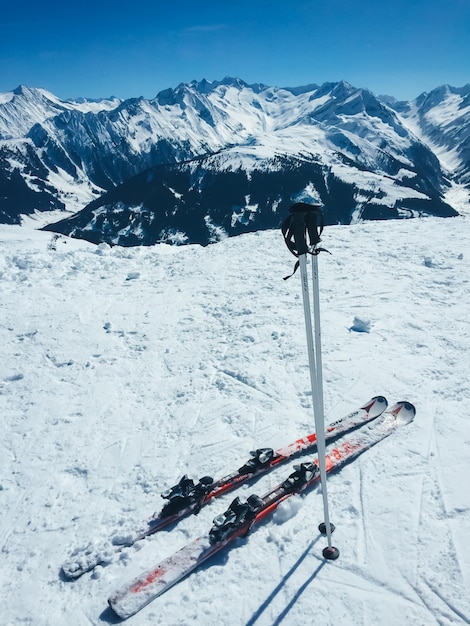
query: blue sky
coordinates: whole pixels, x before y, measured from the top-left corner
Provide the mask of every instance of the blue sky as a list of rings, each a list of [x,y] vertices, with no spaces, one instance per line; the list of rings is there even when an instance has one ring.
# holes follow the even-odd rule
[[[442,84],[461,86],[470,82],[470,0],[255,0],[208,1],[198,0],[135,0],[131,3],[101,0],[57,4],[57,0],[15,1],[0,11],[0,92],[10,91],[20,84],[47,89],[61,98],[116,96],[122,98],[142,96],[152,99],[160,90],[197,79],[220,80],[226,76],[238,77],[248,82],[279,86],[296,86],[344,79],[358,87],[365,87],[377,94],[388,94],[400,99],[411,99]]]

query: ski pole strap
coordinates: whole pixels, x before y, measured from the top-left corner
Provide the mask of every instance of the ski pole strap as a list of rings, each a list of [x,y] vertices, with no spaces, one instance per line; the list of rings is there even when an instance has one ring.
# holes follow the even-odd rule
[[[281,228],[286,245],[292,254],[297,257],[307,253],[316,255],[323,251],[327,251],[323,248],[317,248],[317,245],[321,240],[320,236],[324,227],[323,215],[320,205],[312,205],[300,202],[291,206],[288,217],[284,221]],[[286,280],[296,272],[299,266],[299,262],[297,260],[292,274],[283,278]]]

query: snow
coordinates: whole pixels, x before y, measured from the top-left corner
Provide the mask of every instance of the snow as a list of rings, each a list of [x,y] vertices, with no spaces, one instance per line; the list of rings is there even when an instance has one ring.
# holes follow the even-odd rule
[[[435,125],[439,127],[454,123],[457,114],[462,117],[470,112],[470,105],[464,106],[465,100],[462,95],[455,93],[450,93],[448,89],[447,97],[441,102],[439,107],[430,109],[425,115],[425,118]]]
[[[97,100],[85,99],[62,101],[61,103],[65,106],[69,105],[71,109],[80,111],[84,113],[90,112],[97,113],[103,111],[110,111],[118,107],[122,101],[114,97],[109,98],[95,99]]]
[[[285,466],[218,500],[170,530],[108,555],[109,563],[71,583],[60,578],[60,566],[77,546],[129,535],[164,504],[159,495],[183,476],[221,475],[241,465],[256,446],[280,447],[314,429],[299,274],[283,282],[295,263],[277,230],[225,239],[208,247],[159,245],[139,248],[99,246],[35,230],[33,220],[21,227],[0,226],[0,276],[2,287],[0,333],[3,356],[0,367],[0,586],[3,624],[84,626],[116,623],[106,599],[119,587],[204,532],[235,495],[263,494],[290,471]],[[319,489],[292,500],[270,521],[214,559],[128,620],[129,625],[237,625],[359,624],[379,626],[468,624],[470,620],[470,485],[470,439],[469,218],[464,216],[448,219],[432,218],[326,227],[321,244],[333,254],[319,256],[326,420],[333,421],[378,394],[415,403],[417,419],[327,479],[331,519],[335,524],[334,542],[341,552],[338,562],[325,562],[321,555],[325,542],[316,529],[322,518],[322,499]],[[356,322],[369,332],[350,332]]]
[[[462,184],[452,183],[445,194],[445,199],[450,205],[454,207],[458,210],[460,214],[468,215],[470,211],[470,189],[466,186]]]

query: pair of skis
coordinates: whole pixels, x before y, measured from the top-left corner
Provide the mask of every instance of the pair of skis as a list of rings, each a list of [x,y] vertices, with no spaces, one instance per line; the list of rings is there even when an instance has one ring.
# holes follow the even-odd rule
[[[301,453],[310,452],[316,448],[316,434],[313,433],[275,451],[270,448],[261,448],[251,453],[251,458],[237,470],[214,481],[211,477],[203,477],[197,483],[185,476],[174,486],[161,495],[168,502],[159,513],[153,516],[149,520],[130,536],[117,537],[75,549],[68,560],[62,566],[62,575],[68,579],[75,579],[99,565],[106,565],[113,561],[116,553],[192,514],[197,514],[201,508],[216,498],[261,475]],[[330,441],[376,418],[386,410],[388,404],[384,396],[375,396],[359,408],[328,426],[325,433],[326,440]]]
[[[260,523],[273,513],[282,502],[293,495],[301,493],[316,485],[320,481],[318,459],[312,463],[303,463],[295,467],[295,471],[284,481],[261,497],[251,495],[245,503],[236,498],[225,513],[216,517],[209,533],[194,540],[169,557],[160,562],[157,566],[145,572],[112,594],[108,600],[109,605],[120,618],[125,619],[133,615],[188,575],[204,562],[239,537],[246,536],[254,526]],[[335,443],[327,450],[326,461],[326,472],[338,469],[390,435],[400,426],[410,423],[414,418],[416,411],[412,403],[401,401],[372,418],[367,408],[377,410],[377,403],[387,406],[385,399],[381,397],[372,399],[372,404],[363,406],[363,423],[370,421],[364,428],[353,432],[350,436]]]
[[[108,602],[116,614],[124,619],[136,613],[238,537],[245,536],[255,526],[272,514],[283,501],[295,494],[301,493],[316,485],[319,480],[318,459],[313,463],[301,463],[288,478],[262,497],[251,495],[245,503],[237,497],[225,512],[214,519],[214,524],[207,535],[200,537],[117,591],[109,598]],[[270,449],[261,449],[253,452],[251,458],[237,471],[216,481],[205,477],[196,484],[186,477],[162,496],[169,501],[160,513],[149,520],[146,527],[124,545],[129,545],[192,513],[196,513],[213,498],[226,492],[302,452],[310,451],[315,447],[316,435],[312,434],[274,452]],[[393,433],[398,427],[414,420],[415,407],[407,402],[399,402],[386,411],[387,401],[381,396],[373,398],[359,409],[330,425],[326,431],[326,441],[334,440],[346,432],[353,431],[349,437],[339,441],[327,450],[326,468],[329,472],[342,466]],[[62,567],[65,577],[75,578],[99,564],[112,561],[109,554],[115,546],[110,544],[106,558],[106,549],[94,546],[74,553],[71,559]],[[355,431],[362,425],[367,427]]]

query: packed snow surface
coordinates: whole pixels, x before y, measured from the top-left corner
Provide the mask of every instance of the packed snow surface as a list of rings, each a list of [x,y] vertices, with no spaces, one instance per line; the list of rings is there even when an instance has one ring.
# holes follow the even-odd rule
[[[242,465],[255,447],[280,447],[314,430],[299,273],[284,281],[295,263],[277,230],[229,238],[211,246],[111,248],[37,231],[30,226],[0,226],[0,345],[0,585],[2,626],[98,625],[117,622],[106,601],[115,589],[209,529],[212,520],[237,495],[264,494],[291,470],[286,465],[204,508],[200,513],[132,547],[110,552],[107,564],[71,583],[60,576],[60,567],[76,547],[130,534],[164,504],[159,494],[185,475],[217,477]],[[321,554],[326,541],[316,530],[323,517],[320,489],[295,498],[285,509],[128,620],[131,625],[253,626],[315,624],[384,626],[469,624],[470,618],[470,326],[470,217],[377,222],[327,227],[321,244],[332,253],[319,256],[325,409],[327,422],[341,417],[378,394],[416,404],[416,420],[328,478],[330,516],[336,527],[334,542],[341,552],[339,560],[326,563]]]

